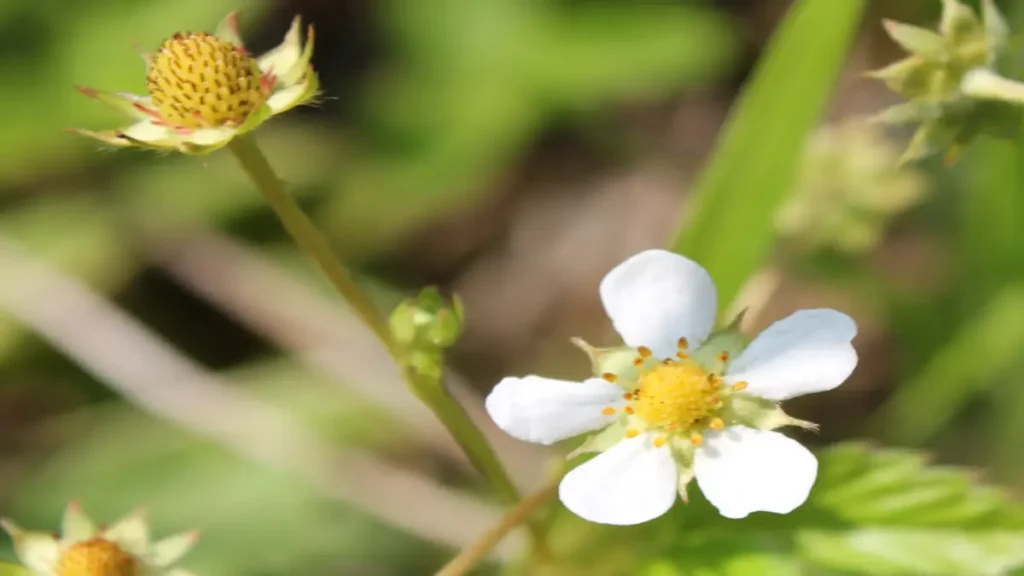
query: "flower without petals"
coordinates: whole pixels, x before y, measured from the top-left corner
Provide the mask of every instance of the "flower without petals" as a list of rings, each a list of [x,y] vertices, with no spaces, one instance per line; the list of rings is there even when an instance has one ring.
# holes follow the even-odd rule
[[[172,566],[192,548],[198,537],[198,532],[184,533],[155,542],[150,542],[148,525],[140,511],[132,513],[107,528],[98,527],[83,511],[77,503],[70,503],[66,509],[60,535],[24,530],[8,518],[0,521],[4,530],[13,538],[15,551],[20,561],[34,574],[43,576],[195,576],[190,572]]]
[[[784,399],[838,387],[852,372],[858,359],[851,343],[857,327],[850,317],[830,309],[803,310],[777,322],[747,345],[733,326],[713,333],[717,309],[717,291],[708,273],[693,261],[663,250],[649,250],[631,257],[611,271],[599,285],[604,308],[627,347],[603,350],[580,344],[592,359],[597,376],[578,383],[533,376],[504,378],[487,397],[486,408],[498,426],[516,438],[546,445],[598,429],[570,457],[587,451],[600,454],[569,472],[560,483],[559,498],[568,509],[591,522],[620,525],[639,524],[669,511],[678,493],[685,501],[687,485],[694,479],[708,500],[726,517],[742,518],[757,510],[786,514],[805,502],[817,474],[817,460],[805,447],[774,430],[787,424],[813,429],[816,425],[787,416],[777,404]]]
[[[156,53],[144,55],[147,67],[147,96],[79,87],[81,92],[113,107],[135,120],[134,124],[120,129],[101,131],[78,129],[72,131],[118,147],[136,146],[153,149],[166,149],[195,154],[207,153],[226,145],[232,138],[252,130],[271,117],[313,100],[319,89],[318,79],[310,63],[313,49],[313,27],[309,26],[305,44],[302,40],[300,18],[295,18],[282,44],[261,56],[255,57],[245,49],[239,36],[236,14],[232,13],[222,21],[214,33],[179,33],[166,40]]]

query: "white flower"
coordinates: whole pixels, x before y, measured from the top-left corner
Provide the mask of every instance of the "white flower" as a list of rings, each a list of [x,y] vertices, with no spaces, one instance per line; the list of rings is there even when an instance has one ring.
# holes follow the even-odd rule
[[[498,426],[516,438],[545,445],[604,428],[575,452],[602,452],[567,474],[561,482],[559,496],[566,508],[592,522],[620,525],[638,524],[655,518],[668,511],[693,477],[704,494],[723,516],[739,519],[757,511],[787,514],[805,502],[817,474],[817,460],[804,446],[772,429],[786,425],[815,426],[785,415],[777,401],[837,387],[852,373],[858,359],[851,342],[857,333],[854,321],[842,313],[825,309],[800,311],[772,325],[743,349],[735,331],[712,333],[717,313],[717,291],[708,273],[693,261],[663,250],[649,250],[631,257],[611,271],[600,284],[600,297],[614,326],[630,349],[600,350],[585,346],[600,376],[577,383],[534,376],[504,378],[487,397],[486,408]],[[620,362],[626,350],[629,362]]]
[[[72,502],[66,507],[60,537],[51,533],[26,531],[9,519],[0,520],[0,524],[13,538],[16,553],[21,563],[34,574],[41,576],[193,576],[192,572],[171,567],[190,550],[199,537],[198,532],[183,533],[154,543],[150,542],[148,524],[140,511],[130,514],[108,528],[101,529],[85,514],[77,503]]]

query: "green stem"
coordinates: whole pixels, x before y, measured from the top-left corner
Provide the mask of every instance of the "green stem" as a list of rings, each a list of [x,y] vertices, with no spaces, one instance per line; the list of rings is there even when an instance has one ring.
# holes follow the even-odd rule
[[[495,489],[502,499],[511,505],[519,501],[520,495],[488,441],[479,431],[460,404],[451,396],[441,380],[419,372],[410,367],[405,369],[406,377],[417,397],[432,410],[445,425],[456,441],[467,455],[471,463]]]
[[[279,179],[253,138],[249,135],[232,139],[228,146],[245,171],[250,176],[281,221],[286,230],[299,247],[315,260],[335,288],[345,299],[359,318],[394,355],[394,345],[387,321],[353,279],[351,273],[335,256],[328,242],[290,194],[286,190],[283,182]]]
[[[519,502],[519,494],[487,440],[466,414],[461,405],[451,396],[438,379],[426,377],[407,365],[407,352],[395,343],[386,319],[354,281],[350,272],[335,256],[328,242],[286,189],[251,136],[244,136],[233,139],[228,147],[257,186],[297,245],[315,260],[330,281],[359,317],[385,345],[395,360],[404,367],[405,378],[412,392],[431,409],[467,454],[472,465],[488,480],[503,499],[510,503]]]

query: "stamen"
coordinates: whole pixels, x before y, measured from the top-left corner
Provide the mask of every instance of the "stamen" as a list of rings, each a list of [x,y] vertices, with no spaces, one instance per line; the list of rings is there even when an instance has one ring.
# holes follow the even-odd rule
[[[626,414],[633,415],[635,412],[634,408],[630,406],[625,406],[624,411]]]
[[[649,348],[645,346],[640,346],[637,351],[640,357],[645,359],[652,356],[653,352]]]
[[[718,358],[719,362],[724,363],[728,361],[730,357],[728,351],[724,351],[719,354]]]
[[[602,414],[603,414],[607,416],[611,416],[615,414],[616,413],[616,409],[612,407],[607,407],[602,410]]]
[[[692,444],[697,447],[701,446],[704,441],[704,436],[699,433],[692,434],[690,439]]]
[[[660,448],[664,446],[667,442],[667,438],[664,436],[660,436],[653,439],[653,444],[655,448]]]
[[[723,430],[725,427],[725,422],[720,418],[714,418],[709,425],[712,429],[717,430]]]
[[[634,428],[631,428],[626,430],[625,435],[626,438],[634,438],[639,435],[640,431]]]
[[[744,390],[749,386],[748,382],[744,381],[740,381],[732,385],[732,391],[737,392]]]
[[[602,378],[607,381],[613,383],[617,382],[619,378],[618,376],[612,373],[604,373],[603,375],[602,373]]]
[[[686,350],[689,348],[689,344],[687,338],[683,337],[680,337],[677,343],[677,346],[679,350]]]
[[[644,359],[641,357],[637,357],[632,361],[633,365],[637,367],[641,366],[644,362]]]
[[[682,351],[680,351],[676,353],[676,357],[680,359],[684,359],[684,360],[689,358],[688,354]]]

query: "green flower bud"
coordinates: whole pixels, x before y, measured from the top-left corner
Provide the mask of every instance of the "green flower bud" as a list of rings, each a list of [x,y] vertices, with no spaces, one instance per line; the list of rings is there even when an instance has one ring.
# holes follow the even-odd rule
[[[963,147],[980,134],[1002,136],[1006,134],[1008,120],[1015,131],[1020,122],[1015,104],[1024,102],[1024,87],[1018,88],[998,76],[998,70],[1007,47],[1008,26],[992,0],[982,0],[982,18],[959,0],[943,0],[943,10],[938,32],[891,21],[884,22],[884,27],[891,38],[909,53],[908,57],[867,75],[882,81],[892,90],[911,101],[885,111],[875,119],[886,124],[921,124],[901,160],[906,163],[934,153],[947,152],[947,161],[953,161]],[[990,105],[993,100],[1001,101],[1001,106]]]
[[[422,290],[417,297],[405,300],[392,312],[390,319],[390,327],[396,342],[407,348],[422,351],[440,351],[452,346],[461,334],[464,326],[464,310],[461,300],[458,296],[454,296],[450,307],[436,288],[429,287]]]

